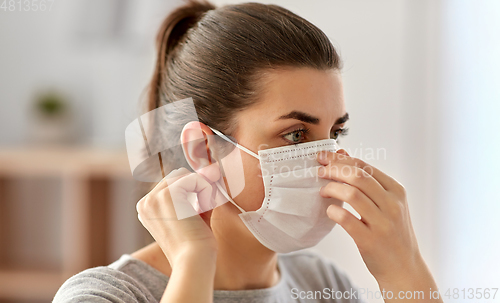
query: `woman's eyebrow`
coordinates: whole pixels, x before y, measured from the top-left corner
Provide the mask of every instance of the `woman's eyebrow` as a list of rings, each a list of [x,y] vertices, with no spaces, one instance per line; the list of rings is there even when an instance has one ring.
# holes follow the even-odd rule
[[[349,120],[349,114],[346,112],[344,115],[336,120],[335,125],[341,124],[344,123]]]
[[[289,113],[281,116],[277,119],[275,120],[288,119],[296,119],[304,122],[307,123],[315,125],[319,124],[320,120],[320,119],[304,112],[298,111],[292,111]],[[336,120],[335,125],[341,124],[346,122],[349,118],[349,114],[346,112],[344,115]]]

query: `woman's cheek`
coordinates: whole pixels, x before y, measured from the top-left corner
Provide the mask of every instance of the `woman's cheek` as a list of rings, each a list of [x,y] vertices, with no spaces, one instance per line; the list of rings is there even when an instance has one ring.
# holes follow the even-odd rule
[[[244,187],[240,194],[236,196],[235,202],[239,205],[244,209],[248,211],[253,211],[257,210],[261,207],[264,197],[264,187],[262,179],[261,174],[260,168],[254,162],[249,165],[244,165],[244,176],[245,178],[244,183]]]
[[[229,186],[228,191],[236,203],[244,209],[248,211],[260,209],[264,196],[264,188],[261,174],[260,163],[257,159],[243,152],[236,148],[235,148],[221,160],[223,173],[225,175],[227,183],[223,184]]]
[[[247,184],[247,180],[251,179],[247,172],[250,168],[248,163],[244,163],[248,160],[243,158],[239,149],[235,148],[233,150],[222,159],[221,159],[223,174],[226,178],[227,183],[223,184],[229,186],[228,191],[235,201],[236,202],[234,198],[239,196],[244,190]]]

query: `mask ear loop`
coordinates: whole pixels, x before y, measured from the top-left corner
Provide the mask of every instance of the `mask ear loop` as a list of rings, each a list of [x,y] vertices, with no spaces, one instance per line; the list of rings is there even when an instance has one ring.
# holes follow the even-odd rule
[[[216,183],[216,185],[219,189],[222,194],[235,206],[243,213],[247,212],[246,211],[234,202],[232,199],[222,187],[219,183]]]
[[[219,131],[208,126],[212,131],[225,140],[233,144],[234,145],[238,148],[244,151],[249,154],[258,159],[260,159],[258,155],[252,151],[247,148],[236,143],[231,140],[225,135]]]
[[[221,193],[235,206],[243,213],[247,212],[246,211],[234,202],[234,200],[228,195],[229,187],[227,182],[228,181],[224,179],[226,177],[225,172],[223,168],[222,163],[219,159],[215,159],[219,162],[219,167],[221,170],[224,182],[227,191],[224,189],[219,182],[215,182],[216,185]],[[251,151],[240,145],[235,143],[220,132],[210,127],[209,128],[225,140],[231,143],[237,147],[241,149],[243,149],[248,153],[255,157],[256,157],[256,154]]]

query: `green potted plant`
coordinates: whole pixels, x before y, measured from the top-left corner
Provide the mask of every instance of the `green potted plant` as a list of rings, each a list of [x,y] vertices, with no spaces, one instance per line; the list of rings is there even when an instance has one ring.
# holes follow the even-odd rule
[[[37,143],[50,144],[65,144],[70,142],[71,140],[73,128],[69,103],[64,95],[60,91],[53,89],[45,90],[36,94],[34,100],[32,108],[32,122],[31,139]]]

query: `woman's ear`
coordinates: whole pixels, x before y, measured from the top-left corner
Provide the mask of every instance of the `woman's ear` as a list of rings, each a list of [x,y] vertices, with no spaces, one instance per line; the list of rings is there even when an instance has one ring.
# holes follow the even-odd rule
[[[219,167],[209,147],[213,145],[213,133],[209,127],[200,122],[192,121],[185,125],[181,133],[181,145],[187,162],[193,170],[202,175],[209,181],[212,183],[220,179],[221,176]]]

